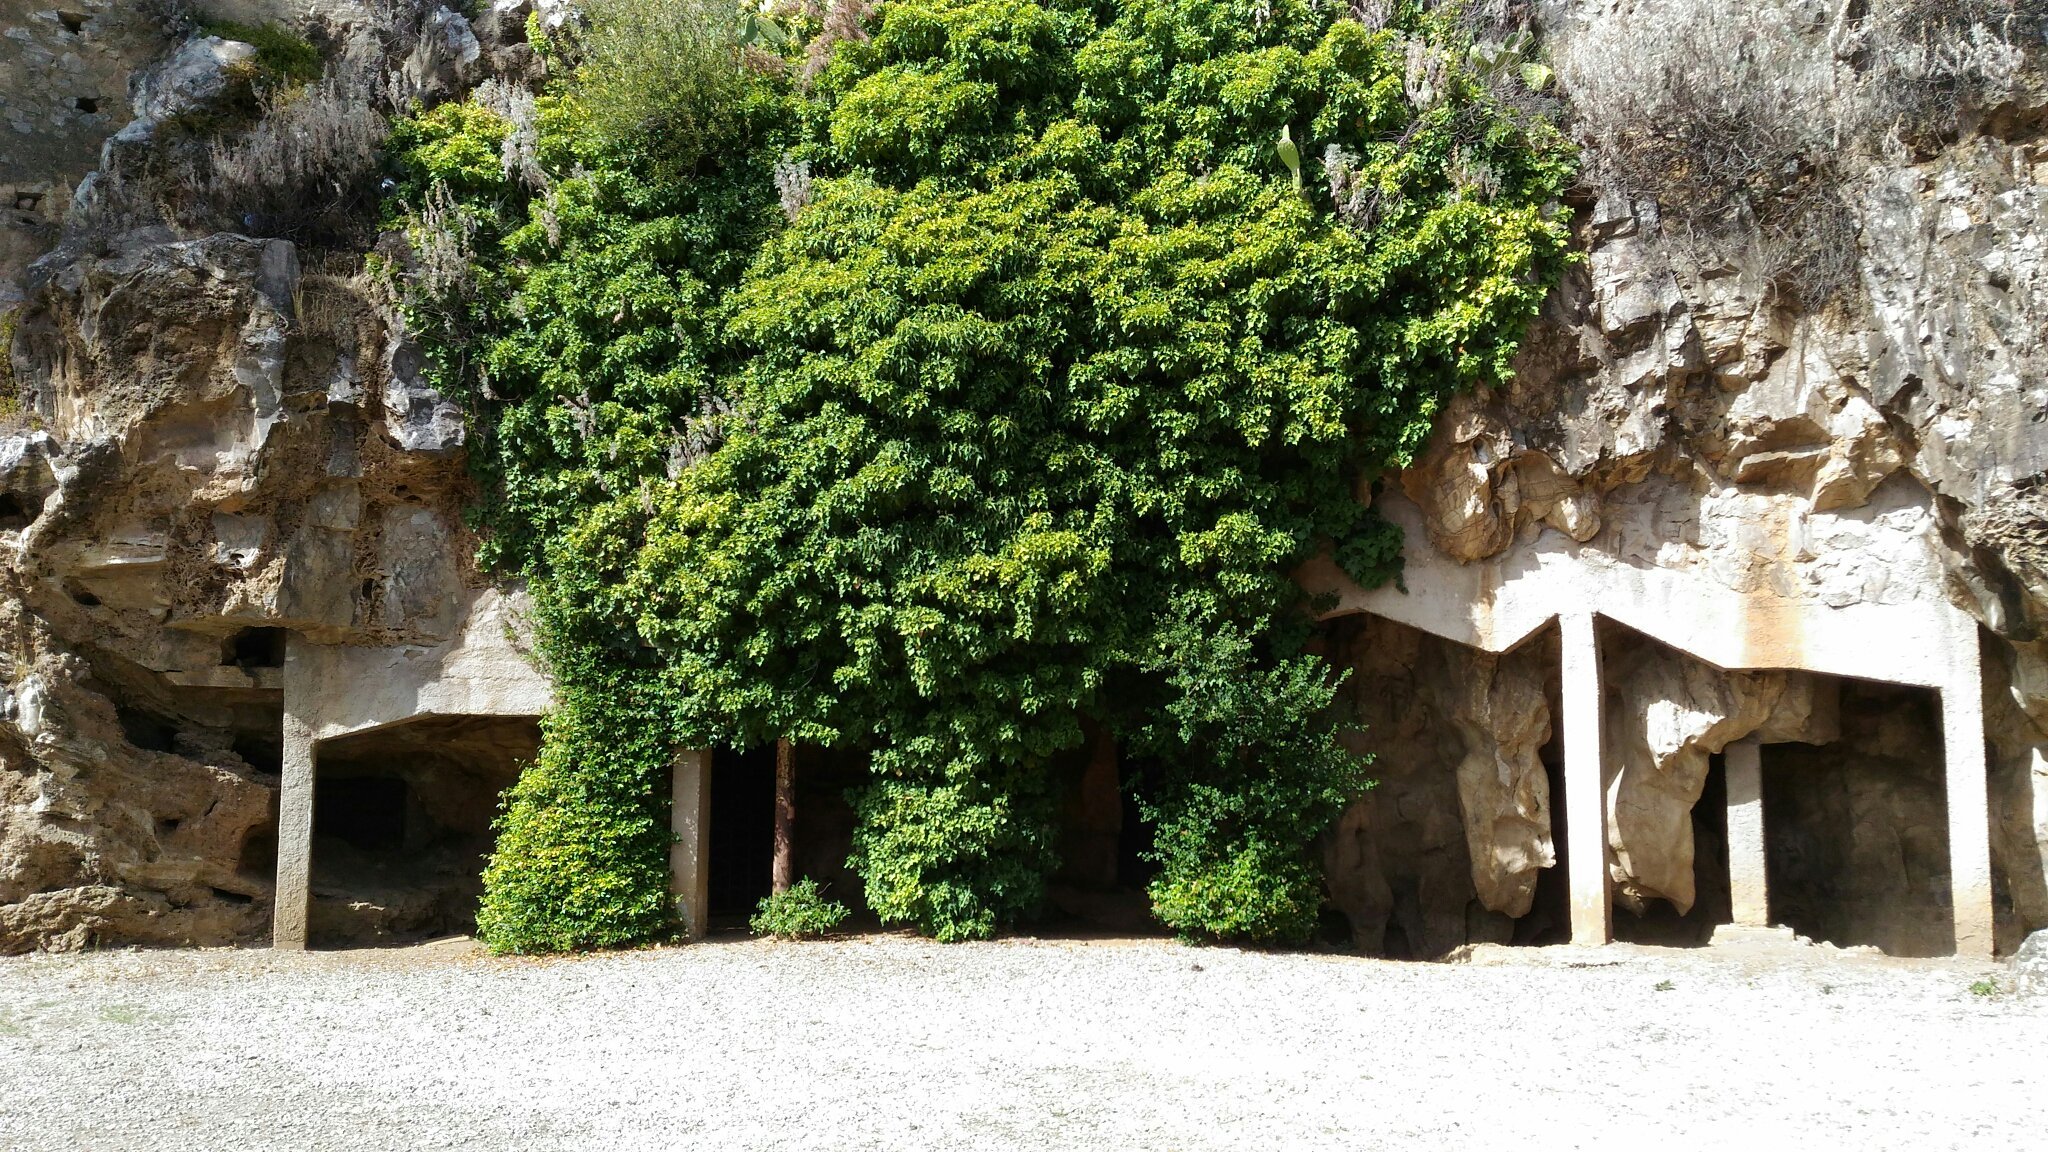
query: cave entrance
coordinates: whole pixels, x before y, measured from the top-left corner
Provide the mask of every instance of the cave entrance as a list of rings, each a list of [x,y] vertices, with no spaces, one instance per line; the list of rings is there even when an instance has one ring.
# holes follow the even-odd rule
[[[1955,941],[1940,700],[1935,689],[1840,678],[1840,737],[1827,744],[1766,743],[1760,750],[1764,866],[1770,922],[1842,947],[1872,945],[1893,956],[1936,956],[1954,953]]]
[[[1561,731],[1554,724],[1552,736],[1539,752],[1549,789],[1549,806],[1555,862],[1552,866],[1538,870],[1530,911],[1515,919],[1510,944],[1524,946],[1549,946],[1569,943],[1571,936],[1567,814],[1565,800],[1565,780]],[[1552,716],[1558,715],[1557,705],[1552,704]]]
[[[438,936],[473,933],[483,867],[493,844],[491,826],[502,794],[541,745],[538,720],[528,717],[432,716],[328,740],[319,745],[314,790],[309,938],[317,946],[338,947],[402,944]]]
[[[1693,852],[1694,902],[1683,914],[1666,898],[1651,899],[1640,914],[1615,916],[1614,932],[1617,942],[1680,947],[1703,947],[1710,943],[1717,927],[1732,922],[1732,902],[1728,847],[1726,758],[1721,754],[1711,754],[1699,797],[1690,811]]]
[[[744,928],[763,898],[770,894],[773,876],[774,845],[776,746],[769,743],[738,752],[722,751],[712,756],[708,855],[708,909],[712,929]]]
[[[849,865],[858,818],[852,797],[873,780],[868,751],[855,748],[841,749],[798,744],[794,749],[794,822],[792,832],[792,879],[799,882],[807,878],[817,882],[827,898],[847,906],[855,923],[873,924],[865,907],[863,881]]]
[[[1127,754],[1110,729],[1091,718],[1082,718],[1083,740],[1053,757],[1046,766],[1059,804],[1056,828],[1059,867],[1048,880],[1041,932],[1052,934],[1147,936],[1162,934],[1164,928],[1153,918],[1147,888],[1157,869],[1148,856],[1153,846],[1153,826],[1143,819],[1141,798],[1162,767],[1155,762]]]

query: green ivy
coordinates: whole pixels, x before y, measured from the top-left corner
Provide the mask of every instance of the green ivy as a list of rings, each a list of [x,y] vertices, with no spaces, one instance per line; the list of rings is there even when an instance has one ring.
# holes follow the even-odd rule
[[[1298,940],[1311,930],[1322,895],[1313,839],[1365,785],[1362,763],[1337,745],[1336,672],[1308,649],[1309,619],[1289,572],[1323,549],[1368,585],[1397,574],[1399,535],[1354,498],[1362,483],[1409,459],[1453,390],[1500,379],[1566,255],[1567,231],[1552,203],[1571,179],[1570,151],[1551,124],[1517,113],[1469,72],[1453,16],[1403,7],[1389,29],[1369,30],[1334,4],[1199,0],[888,0],[807,86],[750,70],[726,135],[689,150],[697,167],[677,176],[673,148],[593,130],[574,97],[544,100],[539,127],[545,194],[489,169],[509,127],[475,111],[437,111],[399,130],[409,203],[446,187],[474,222],[474,279],[459,298],[412,299],[451,393],[477,397],[493,559],[532,580],[564,701],[539,763],[510,799],[487,886],[483,934],[500,949],[583,948],[656,935],[660,867],[661,773],[672,746],[749,746],[780,738],[867,751],[874,782],[860,794],[854,859],[873,911],[945,939],[985,936],[1035,909],[1056,863],[1054,757],[1081,744],[1084,716],[1109,725],[1147,771],[1143,801],[1157,830],[1154,912],[1185,935]],[[1403,92],[1411,50],[1435,55],[1442,95],[1419,110]]]

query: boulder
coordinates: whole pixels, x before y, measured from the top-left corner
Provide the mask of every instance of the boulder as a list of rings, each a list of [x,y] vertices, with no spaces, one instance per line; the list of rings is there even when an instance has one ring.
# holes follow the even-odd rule
[[[2030,934],[2010,960],[2014,992],[2020,995],[2031,996],[2048,995],[2048,928]]]
[[[246,88],[256,65],[257,49],[249,44],[208,35],[191,38],[159,62],[132,75],[130,81],[131,106],[138,120],[161,121],[213,112]]]

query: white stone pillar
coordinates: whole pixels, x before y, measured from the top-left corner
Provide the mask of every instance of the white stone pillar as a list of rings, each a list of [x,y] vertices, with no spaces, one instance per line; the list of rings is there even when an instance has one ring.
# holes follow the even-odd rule
[[[1612,940],[1612,914],[1606,866],[1606,826],[1601,744],[1602,686],[1594,616],[1589,612],[1560,615],[1559,620],[1562,645],[1562,706],[1572,943],[1582,945],[1604,945]]]
[[[678,751],[672,765],[672,841],[669,858],[671,891],[688,939],[701,940],[708,930],[708,862],[712,754],[710,749]]]
[[[317,749],[309,718],[301,714],[312,694],[296,682],[293,654],[303,641],[295,635],[288,637],[284,683],[283,750],[277,831],[276,871],[273,901],[273,948],[299,950],[306,948],[310,893],[314,795]]]
[[[1941,693],[1954,928],[1957,955],[1989,957],[1993,951],[1993,909],[1990,872],[1990,835],[1987,758],[1983,725],[1980,642],[1973,620],[1960,627],[1948,680]]]
[[[1729,744],[1724,751],[1728,861],[1733,925],[1748,927],[1767,927],[1769,923],[1765,843],[1761,790],[1760,743],[1754,739],[1744,739]]]

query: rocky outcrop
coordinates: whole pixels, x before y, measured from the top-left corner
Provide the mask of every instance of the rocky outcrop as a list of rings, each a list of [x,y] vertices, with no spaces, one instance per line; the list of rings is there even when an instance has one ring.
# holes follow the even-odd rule
[[[1353,736],[1358,751],[1374,757],[1376,788],[1347,809],[1325,842],[1324,855],[1334,904],[1346,916],[1357,944],[1375,953],[1432,958],[1470,941],[1536,940],[1563,923],[1560,907],[1536,909],[1538,882],[1557,861],[1547,757],[1556,761],[1551,702],[1555,695],[1556,646],[1537,642],[1501,656],[1467,650],[1391,621],[1368,616],[1349,622],[1344,644],[1331,654],[1354,672],[1347,688],[1365,730]]]
[[[253,48],[201,34],[180,41],[162,29],[108,50],[105,84],[132,88],[134,120],[105,114],[99,176],[51,165],[52,183],[83,183],[64,228],[45,227],[33,262],[6,269],[13,294],[0,302],[11,344],[0,412],[0,884],[0,951],[110,943],[218,943],[257,938],[269,930],[281,753],[282,665],[287,643],[432,646],[452,639],[479,580],[460,510],[469,496],[462,413],[419,380],[417,349],[395,332],[384,291],[362,272],[362,257],[275,235],[196,231],[152,182],[160,125],[206,112],[235,81]],[[365,44],[387,54],[368,63],[426,85],[466,83],[483,53],[461,17],[429,8],[411,18],[439,37],[429,46],[405,28],[366,23],[368,10],[335,3],[300,25],[343,66],[365,68]],[[236,19],[306,18],[256,6]],[[531,66],[501,42],[490,58]]]
[[[2048,671],[2040,638],[2048,615],[2048,347],[2048,273],[2041,242],[2048,164],[2041,85],[2024,72],[2001,87],[2002,104],[1970,119],[1959,139],[1863,158],[1838,192],[1854,217],[1855,287],[1821,306],[1799,307],[1762,266],[1694,243],[1693,222],[1670,220],[1659,203],[1616,186],[1590,190],[1576,221],[1587,256],[1550,300],[1506,388],[1459,398],[1397,487],[1418,507],[1430,550],[1456,563],[1507,566],[1562,536],[1609,565],[1687,573],[1731,591],[1829,605],[1954,603],[1983,624],[2000,948],[2048,922],[2048,824],[2040,798],[2048,793]],[[1637,913],[1659,903],[1684,914],[1695,902],[1691,819],[1713,756],[1734,738],[1823,745],[1830,764],[1860,755],[1859,734],[1835,729],[1831,684],[1779,673],[1730,674],[1637,638],[1607,637],[1609,870],[1618,902]],[[1856,826],[1910,839],[1946,834],[1906,787],[1859,794]],[[1644,14],[1634,7],[1560,2],[1543,6],[1553,48]],[[1922,733],[1886,755],[1940,768]],[[1405,747],[1385,760],[1430,759],[1441,771],[1460,760],[1446,750]],[[1892,863],[1844,861],[1872,882],[1903,879]],[[1440,740],[1383,731],[1394,742]],[[1461,897],[1450,895],[1441,914],[1449,922]]]
[[[0,331],[10,332],[0,422],[0,949],[248,940],[267,925],[285,644],[434,646],[451,638],[478,584],[461,518],[468,428],[360,265],[367,217],[293,216],[294,191],[246,151],[262,124],[233,126],[250,187],[175,188],[180,173],[216,172],[209,119],[253,49],[102,0],[52,12],[0,0],[0,130],[34,143],[0,155]],[[2048,149],[2036,59],[1966,121],[1827,169],[1853,236],[1851,290],[1805,301],[1775,280],[1766,254],[1697,243],[1698,227],[1638,188],[1595,179],[1570,206],[1585,256],[1551,298],[1505,388],[1457,397],[1417,461],[1386,485],[1420,513],[1410,552],[1465,566],[1503,566],[1563,544],[1616,569],[1682,573],[1726,590],[1819,605],[1961,606],[1982,625],[2001,948],[2048,923],[2048,271],[2041,244]],[[1727,671],[1610,628],[1599,638],[1605,666],[1607,873],[1626,918],[1703,916],[1716,756],[1738,738],[1764,742],[1766,771],[1801,773],[1781,800],[1806,839],[1778,846],[1800,917],[1897,950],[1937,950],[1940,756],[1926,689],[1883,699],[1811,673]],[[1472,941],[1553,941],[1564,929],[1554,635],[1490,655],[1373,618],[1333,629],[1380,787],[1346,811],[1324,844],[1332,898],[1365,948],[1435,956]],[[567,19],[557,0],[452,5],[236,0],[214,15],[290,22],[327,55],[330,78],[294,115],[344,115],[348,187],[376,184],[362,141],[391,102],[444,99],[486,79],[531,80],[541,69],[524,27]],[[1861,66],[1848,11],[1797,5],[1782,34],[1815,72],[1786,89],[1817,93]],[[1537,3],[1552,50],[1651,12],[1646,0]],[[1099,795],[1089,874],[1113,872],[1110,810]],[[377,932],[443,915],[394,894]]]

